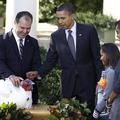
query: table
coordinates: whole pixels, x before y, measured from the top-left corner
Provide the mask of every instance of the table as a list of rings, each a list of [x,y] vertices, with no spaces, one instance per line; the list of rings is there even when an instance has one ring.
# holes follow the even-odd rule
[[[49,117],[50,113],[48,109],[50,107],[47,105],[37,105],[33,106],[31,109],[27,109],[27,111],[31,112],[33,116],[32,120],[48,120],[48,115]]]

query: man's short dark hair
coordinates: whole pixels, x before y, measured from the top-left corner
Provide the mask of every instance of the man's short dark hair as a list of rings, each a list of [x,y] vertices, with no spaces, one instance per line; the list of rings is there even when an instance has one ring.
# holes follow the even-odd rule
[[[71,3],[65,3],[61,5],[57,8],[57,11],[66,11],[70,13],[71,14],[73,14],[75,12],[74,7]]]
[[[33,22],[33,17],[31,13],[27,11],[20,11],[22,12],[18,12],[15,18],[15,20],[18,24],[20,19],[20,18],[24,16],[25,16],[29,17]]]

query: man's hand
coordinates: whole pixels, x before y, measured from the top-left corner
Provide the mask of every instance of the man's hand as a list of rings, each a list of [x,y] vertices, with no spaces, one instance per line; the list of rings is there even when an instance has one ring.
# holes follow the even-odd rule
[[[20,83],[21,80],[25,80],[21,77],[19,77],[14,75],[10,75],[9,78],[13,84],[14,86],[19,87]]]
[[[38,72],[36,71],[29,71],[31,72],[27,72],[26,75],[27,79],[32,80],[34,80],[37,76],[38,78]]]

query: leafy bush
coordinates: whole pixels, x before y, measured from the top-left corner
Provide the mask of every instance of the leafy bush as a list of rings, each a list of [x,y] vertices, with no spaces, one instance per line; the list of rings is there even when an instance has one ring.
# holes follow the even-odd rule
[[[85,103],[80,103],[79,100],[71,99],[67,100],[69,99],[64,99],[59,102],[58,103],[56,106],[50,106],[49,110],[51,114],[50,115],[48,119],[49,120],[86,120],[88,118],[90,111],[87,107],[87,104]]]
[[[40,103],[53,104],[58,100],[60,99],[60,70],[59,70],[56,68],[54,68],[45,78],[40,81],[39,82],[38,87],[39,85],[39,97]]]
[[[56,4],[55,5],[56,1],[50,0],[39,0],[40,7],[39,16],[39,21],[42,22],[48,22],[52,19],[54,18],[54,14],[53,14],[55,10],[54,11]]]
[[[0,120],[31,120],[32,116],[32,114],[31,113],[24,110],[25,109],[21,109],[19,108],[18,110],[16,104],[11,103],[9,104],[2,103],[4,104],[0,105]]]
[[[38,91],[39,96],[39,100],[41,104],[53,104],[58,100],[60,100],[60,71],[58,66],[56,66],[47,76],[38,82],[38,86],[39,90],[38,88],[39,93]],[[40,47],[41,56],[42,62],[42,64],[45,59],[47,51],[44,47]]]
[[[98,13],[96,14],[92,12],[88,11],[90,12],[76,12],[74,16],[75,16],[76,21],[80,23],[91,24],[95,26],[97,30],[103,31],[110,30],[115,28],[115,25],[114,25],[117,20],[110,16],[104,15],[102,13]],[[52,20],[50,22],[53,24],[58,24],[56,22],[55,15]]]
[[[44,47],[40,47],[40,52],[41,60],[42,64],[44,62],[46,57],[47,51]]]
[[[95,14],[91,12],[81,13],[77,12],[75,16],[77,21],[81,23],[91,24],[95,25],[95,26],[98,30],[102,30],[102,31],[110,29],[114,29],[114,24],[116,20],[116,19],[113,18],[102,14],[101,13]]]
[[[86,0],[78,1],[80,0],[75,1],[69,0],[63,0],[59,1],[59,0],[58,1],[54,0],[40,0],[39,3],[41,7],[40,8],[40,22],[50,22],[54,24],[56,24],[55,14],[57,6],[59,6],[61,4],[65,2],[70,2],[74,5],[76,13],[75,14],[76,20],[82,23],[91,24],[95,25],[97,29],[102,30],[106,30],[115,28],[114,27],[114,22],[117,21],[110,16],[103,15],[102,12],[103,0],[102,1],[100,0],[94,0],[91,2],[88,1],[90,0]]]
[[[5,5],[4,1],[0,1],[0,17],[4,17],[5,14],[4,10],[5,12]]]
[[[103,2],[103,0],[92,0],[92,2],[88,0],[79,0],[81,1],[77,0],[72,1],[74,0],[39,0],[40,9],[39,10],[39,18],[40,22],[50,22],[52,18],[54,21],[54,17],[56,10],[56,9],[59,5],[64,3],[69,2],[73,4],[75,8],[75,11],[80,12],[78,11],[83,12],[90,11],[94,13],[101,12],[102,12]]]

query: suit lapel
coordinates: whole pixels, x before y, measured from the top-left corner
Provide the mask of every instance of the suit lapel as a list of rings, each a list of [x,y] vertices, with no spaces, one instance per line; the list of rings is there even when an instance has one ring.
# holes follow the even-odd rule
[[[23,50],[23,61],[27,58],[28,54],[28,52],[29,54],[31,50],[31,46],[30,42],[29,37],[26,37]]]
[[[61,38],[62,36],[61,42],[65,44],[64,45],[68,47],[69,48],[66,36],[65,30],[62,30],[61,33]]]
[[[18,47],[15,39],[11,31],[8,33],[10,39],[11,47],[13,48],[16,55],[20,60],[20,57]]]

